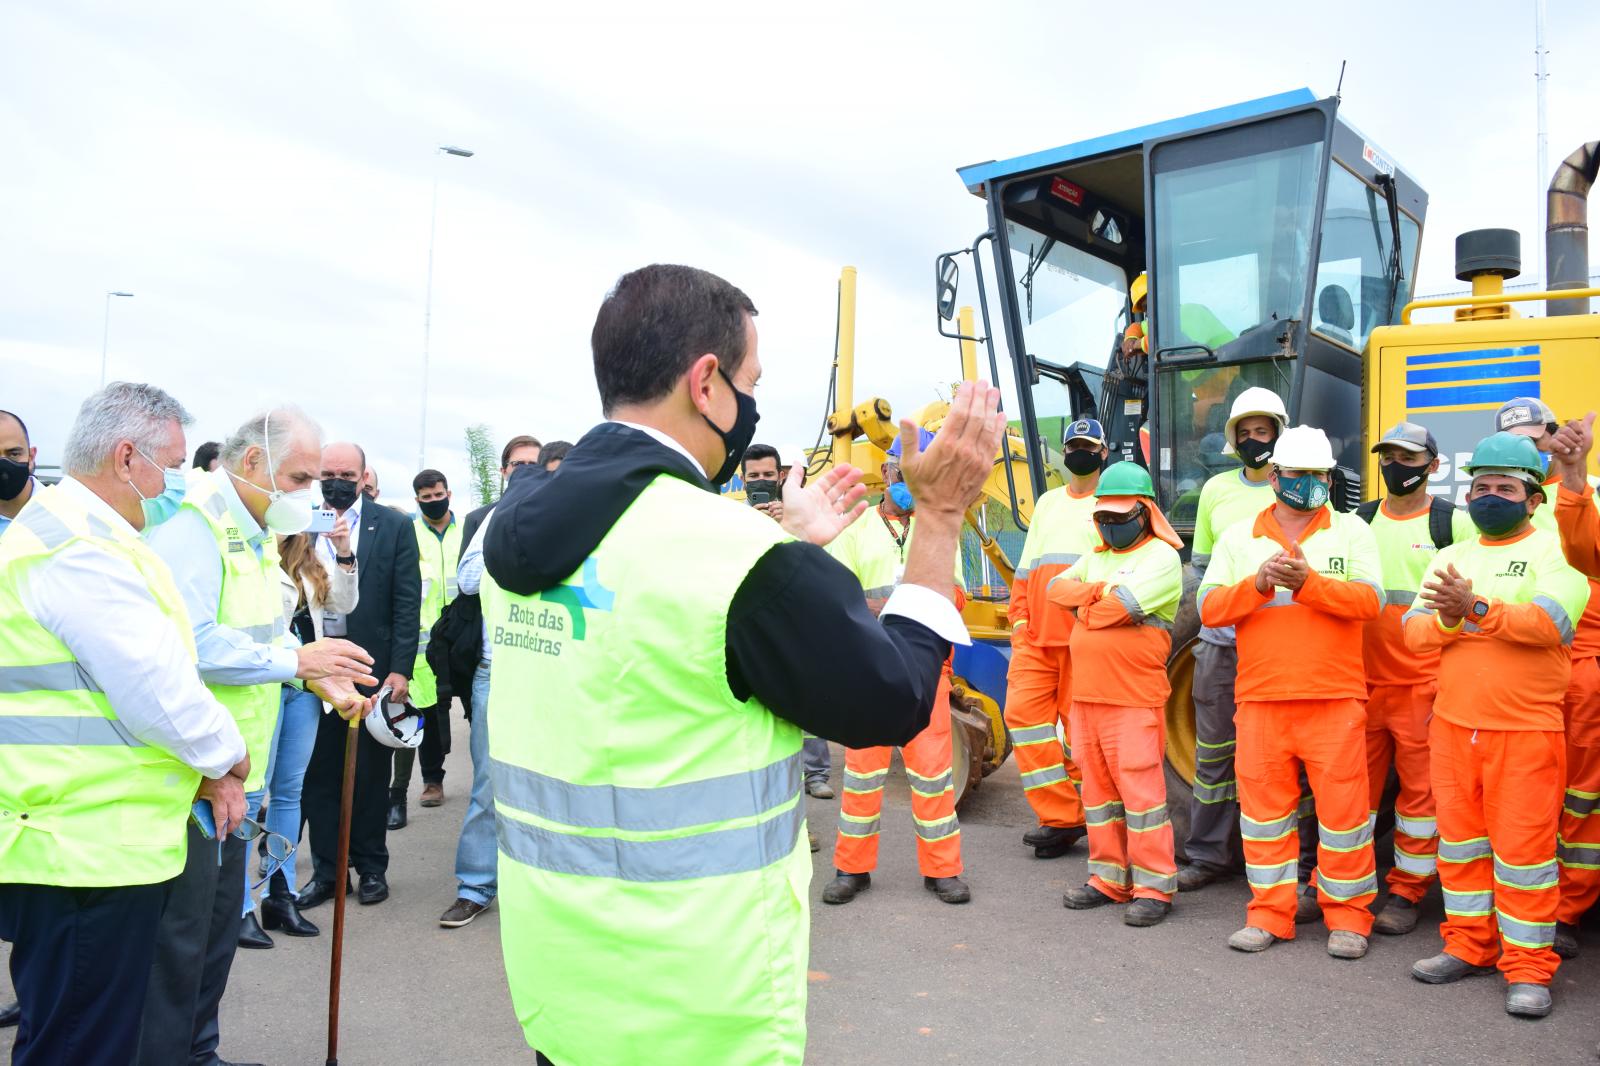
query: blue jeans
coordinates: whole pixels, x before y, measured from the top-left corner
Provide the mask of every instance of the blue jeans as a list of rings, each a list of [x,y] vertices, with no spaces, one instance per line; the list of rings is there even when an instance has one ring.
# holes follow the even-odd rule
[[[264,796],[271,796],[265,828],[298,843],[301,835],[301,796],[304,777],[316,737],[318,720],[322,713],[322,702],[315,694],[287,685],[282,690],[280,714],[270,749],[266,775],[266,788],[247,794],[247,814],[256,819]],[[291,855],[281,870],[291,893],[297,895],[296,855]],[[254,902],[249,891],[256,863],[246,863],[245,913],[253,908]]]
[[[456,863],[459,896],[487,907],[496,896],[498,851],[495,808],[490,779],[488,717],[490,689],[490,667],[485,661],[476,668],[472,684],[472,716],[469,735],[469,747],[473,768],[471,793],[458,844]]]
[[[803,763],[806,782],[816,780],[827,782],[831,768],[831,755],[827,739],[807,735],[803,742]]]

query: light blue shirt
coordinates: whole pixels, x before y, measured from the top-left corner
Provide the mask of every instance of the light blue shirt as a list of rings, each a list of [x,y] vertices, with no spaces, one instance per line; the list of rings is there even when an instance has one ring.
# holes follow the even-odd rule
[[[222,589],[223,567],[209,524],[192,508],[182,508],[176,516],[146,532],[146,541],[167,562],[190,616],[202,679],[211,684],[242,686],[295,681],[299,659],[294,649],[260,643],[242,631],[219,624],[216,617]],[[259,560],[267,533],[248,513],[225,471],[220,469],[212,475],[234,521]]]
[[[459,594],[479,594],[484,570],[483,545],[485,534],[494,514],[492,509],[484,517],[462,557],[458,566],[457,585]],[[481,659],[483,663],[491,662],[492,648],[486,614],[483,623],[483,634]]]

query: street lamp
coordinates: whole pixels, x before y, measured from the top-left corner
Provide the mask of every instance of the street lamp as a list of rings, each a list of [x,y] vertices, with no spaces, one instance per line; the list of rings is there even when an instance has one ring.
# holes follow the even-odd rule
[[[108,291],[106,295],[103,332],[102,361],[100,384],[102,388],[106,385],[109,331],[109,319],[111,302],[113,297],[131,298],[135,295],[131,292],[119,291]]]
[[[427,278],[425,304],[421,394],[420,401],[418,471],[426,467],[426,432],[428,401],[431,321],[431,299],[433,276],[434,248],[436,229],[438,183],[438,173],[436,165],[433,174],[430,216],[430,235],[427,264]],[[457,146],[441,145],[436,150],[436,155],[447,155],[462,158],[471,158],[475,153],[471,150]]]

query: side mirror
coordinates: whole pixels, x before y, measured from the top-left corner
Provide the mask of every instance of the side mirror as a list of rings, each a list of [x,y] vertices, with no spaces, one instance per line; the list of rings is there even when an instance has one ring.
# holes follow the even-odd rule
[[[1106,213],[1100,210],[1096,210],[1092,218],[1090,228],[1094,236],[1109,243],[1119,245],[1124,243],[1124,239],[1120,224],[1115,216]]]
[[[949,321],[955,317],[959,278],[959,267],[952,255],[941,254],[936,263],[937,282],[936,287],[936,298],[938,313],[942,320]]]

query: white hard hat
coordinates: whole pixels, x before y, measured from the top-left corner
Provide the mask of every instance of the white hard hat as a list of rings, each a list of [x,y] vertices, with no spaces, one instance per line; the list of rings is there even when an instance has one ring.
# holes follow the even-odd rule
[[[1243,418],[1255,416],[1271,417],[1277,421],[1280,432],[1287,428],[1288,416],[1283,400],[1271,390],[1261,387],[1251,387],[1240,393],[1233,403],[1224,431],[1223,455],[1238,455],[1235,447],[1237,423]]]
[[[407,703],[394,701],[386,698],[379,701],[375,708],[364,720],[367,730],[378,741],[388,747],[399,749],[415,749],[420,747],[424,732],[424,722],[421,712]]]
[[[1282,469],[1292,470],[1331,471],[1336,464],[1328,437],[1321,429],[1303,425],[1284,429],[1276,444],[1272,458],[1273,464]]]

